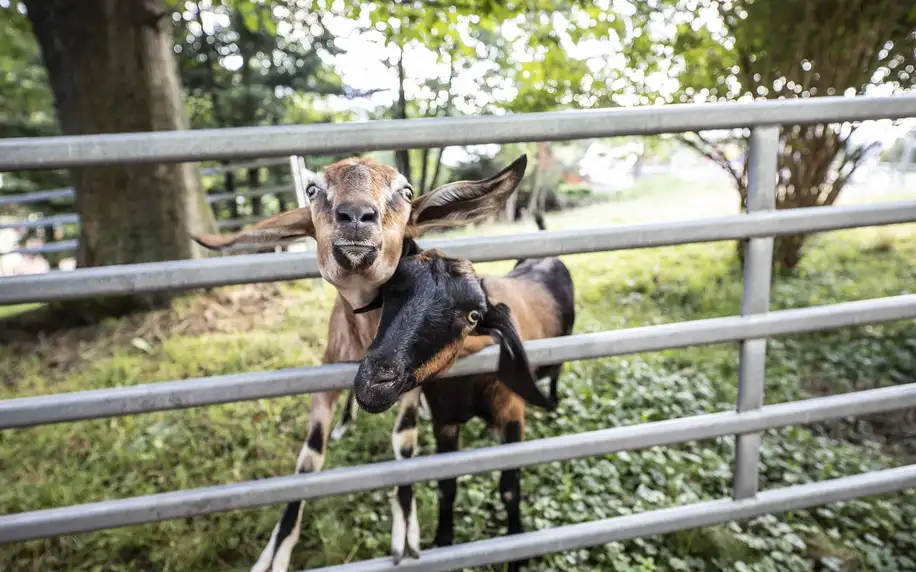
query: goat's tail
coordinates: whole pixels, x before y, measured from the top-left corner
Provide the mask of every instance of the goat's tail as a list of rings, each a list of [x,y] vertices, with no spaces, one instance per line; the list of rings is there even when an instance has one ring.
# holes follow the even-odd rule
[[[533,216],[534,219],[539,231],[545,231],[547,230],[543,215],[539,212],[535,212]],[[521,258],[516,260],[515,268],[527,260],[526,258]]]
[[[534,219],[540,231],[544,231],[547,230],[543,216],[541,212],[535,212]]]

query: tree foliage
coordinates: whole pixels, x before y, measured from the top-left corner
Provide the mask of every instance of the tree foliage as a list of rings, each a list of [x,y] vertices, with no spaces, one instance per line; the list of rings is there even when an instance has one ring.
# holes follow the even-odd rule
[[[347,92],[338,76],[325,61],[339,53],[333,42],[333,37],[323,25],[321,13],[300,8],[295,0],[266,3],[247,1],[210,0],[185,3],[184,7],[174,12],[176,51],[191,113],[192,125],[202,127],[217,127],[277,124],[285,118],[294,94],[343,95]]]
[[[49,87],[39,48],[34,38],[22,4],[13,1],[8,7],[0,7],[0,99],[0,137],[27,137],[56,135],[60,133],[54,113],[52,94]],[[58,187],[66,185],[66,176],[57,170],[36,172],[4,174],[0,194],[13,193]],[[51,214],[60,210],[60,204],[44,206],[44,212]],[[27,209],[18,209],[21,213]]]
[[[916,59],[916,8],[896,0],[685,0],[674,0],[643,3],[635,18],[643,20],[655,46],[668,37],[672,50],[632,50],[629,61],[649,59],[660,69],[661,58],[673,56],[668,75],[679,82],[679,90],[666,99],[679,102],[807,98],[828,95],[871,94],[880,86],[885,93],[913,88]],[[790,126],[782,130],[778,160],[777,209],[832,205],[860,163],[874,150],[874,145],[858,143],[855,136],[858,124]],[[725,154],[720,142],[712,141],[697,133],[682,139],[723,168],[734,180],[744,209],[747,201],[748,153],[738,165]],[[785,268],[794,268],[800,260],[803,235],[777,238],[775,262]],[[639,86],[643,94],[653,91],[645,82]]]

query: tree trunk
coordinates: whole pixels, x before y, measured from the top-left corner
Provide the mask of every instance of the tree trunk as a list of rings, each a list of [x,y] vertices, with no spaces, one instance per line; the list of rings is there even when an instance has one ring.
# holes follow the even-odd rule
[[[430,149],[428,148],[423,148],[421,155],[421,171],[419,187],[421,194],[427,187],[428,163]]]
[[[248,184],[249,190],[254,191],[260,186],[259,170],[256,168],[254,169],[249,169],[247,173],[248,177]],[[261,217],[263,213],[261,196],[251,196],[252,206],[252,215],[256,217]]]
[[[445,148],[438,148],[438,152],[436,157],[436,161],[431,180],[429,184],[426,188],[420,191],[424,193],[429,192],[436,188],[439,180],[442,161],[442,156]]]
[[[396,105],[394,116],[395,119],[407,119],[405,83],[405,71],[403,63],[403,46],[399,44],[399,54],[397,62],[398,84],[398,101]],[[410,155],[408,149],[403,149],[395,151],[395,156],[396,166],[400,173],[410,180],[412,175],[410,165]]]
[[[164,0],[83,0],[77,3],[65,0],[26,0],[28,14],[48,71],[62,130],[67,135],[178,130],[187,128],[177,67],[172,50],[170,13]],[[136,165],[78,169],[72,171],[81,223],[80,245],[77,260],[81,267],[184,259],[203,256],[207,253],[189,239],[189,233],[213,232],[215,226],[196,164],[172,164],[164,165]]]
[[[235,174],[235,170],[230,170],[224,173],[224,182],[226,193],[235,193],[237,189]],[[238,205],[236,197],[234,195],[228,199],[229,219],[233,220],[239,218]],[[229,162],[225,160],[224,165],[229,165]]]
[[[538,142],[537,145],[538,160],[532,183],[532,189],[528,205],[528,213],[532,216],[539,212],[543,212],[543,207],[546,202],[546,195],[543,199],[541,194],[547,194],[543,180],[549,167],[550,158],[549,153],[549,149],[546,142]]]

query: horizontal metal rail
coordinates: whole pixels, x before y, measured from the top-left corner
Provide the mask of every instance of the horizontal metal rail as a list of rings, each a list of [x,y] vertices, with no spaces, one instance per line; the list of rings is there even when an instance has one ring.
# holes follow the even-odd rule
[[[824,97],[792,100],[671,105],[555,112],[426,119],[388,120],[331,124],[278,126],[12,139],[0,140],[0,170],[21,170],[78,167],[117,163],[174,162],[318,154],[463,145],[584,139],[601,137],[643,135],[758,126],[827,123],[875,119],[916,117],[916,96],[888,97]]]
[[[62,189],[48,190],[12,195],[0,195],[0,206],[15,204],[26,204],[64,198],[74,199],[74,188],[64,188]],[[294,193],[295,189],[289,184],[260,187],[252,190],[232,192],[214,193],[207,195],[208,202],[213,203],[239,196],[246,197],[254,197],[269,194]]]
[[[282,158],[270,157],[244,162],[205,168],[201,169],[201,175],[206,176],[215,175],[240,170],[257,169],[276,166],[284,166],[288,165],[288,158]]]
[[[54,200],[64,198],[72,199],[75,191],[71,188],[63,188],[57,189],[44,190],[26,193],[5,195],[0,195],[0,206],[16,204],[26,204]]]
[[[476,262],[642,248],[824,231],[858,227],[896,224],[916,221],[916,201],[823,208],[815,207],[704,219],[575,230],[540,232],[501,236],[496,240],[491,236],[456,239],[420,240],[423,248],[440,248],[449,254]],[[312,252],[235,255],[201,260],[188,260],[83,269],[66,273],[0,278],[0,305],[30,302],[46,302],[98,296],[117,295],[319,277],[316,255]]]
[[[269,194],[280,194],[295,193],[295,189],[292,185],[286,184],[273,185],[260,187],[250,190],[230,192],[214,193],[207,195],[207,199],[211,204],[217,202],[231,199],[237,197],[257,197]]]
[[[70,224],[75,224],[79,223],[79,215],[75,214],[63,214],[58,215],[43,217],[36,219],[7,222],[0,223],[0,229],[9,229],[38,228],[50,226],[58,226]]]
[[[78,248],[78,240],[66,240],[46,243],[38,246],[31,247],[27,246],[18,248],[14,250],[0,253],[0,256],[8,254],[15,254],[30,255],[56,253],[74,251]]]
[[[0,195],[0,207],[15,204],[26,204],[38,202],[42,202],[64,198],[71,199],[75,198],[75,190],[71,187],[44,190],[18,194]],[[288,160],[273,158],[227,166],[202,169],[201,174],[205,176],[224,173],[237,170],[282,165],[286,165]],[[259,196],[259,194],[294,192],[293,188],[288,185],[278,185],[271,187],[266,187],[257,190],[262,192],[252,191],[244,191],[236,193],[224,193],[208,195],[210,203],[229,198],[233,196]]]
[[[28,220],[0,223],[0,229],[7,228],[38,228],[48,226],[58,226],[66,224],[79,224],[81,218],[75,213],[64,214]],[[212,204],[218,202],[232,199],[236,197],[259,197],[270,194],[293,194],[296,190],[290,185],[273,185],[245,191],[218,193],[207,195],[208,202]],[[67,242],[56,247],[21,248],[6,253],[34,254],[75,250],[78,246],[77,241]],[[217,221],[218,228],[223,229],[238,228],[259,221],[262,217],[245,217],[241,218],[221,220]],[[23,195],[24,201],[6,201],[7,204],[37,202],[37,200],[29,200],[35,197]],[[65,189],[56,191],[43,191],[29,195],[38,195],[44,193],[55,193],[55,197],[62,196],[56,194],[68,191],[72,194],[72,190]],[[0,206],[5,203],[0,197]]]
[[[539,556],[683,530],[748,519],[767,514],[776,514],[860,498],[902,491],[916,487],[916,464],[880,471],[760,492],[755,497],[738,501],[723,499],[558,527],[424,551],[418,560],[408,559],[395,566],[389,557],[317,569],[325,572],[376,572],[380,571],[433,572],[461,569]]]
[[[236,374],[51,395],[0,400],[0,429],[185,408],[240,401],[350,388],[357,369],[356,364],[332,364],[312,367]],[[683,347],[832,329],[843,327],[916,318],[916,294],[772,312],[764,314],[716,318],[528,341],[523,344],[533,366]],[[498,351],[495,345],[460,360],[446,375],[450,377],[496,371]]]
[[[314,473],[285,476],[191,490],[171,492],[0,516],[0,544],[207,514],[292,501],[338,495],[550,462],[563,461],[618,452],[713,438],[718,436],[755,432],[796,424],[807,424],[850,415],[864,415],[916,406],[916,383],[768,406],[744,413],[724,412],[602,430],[402,460],[375,463]]]

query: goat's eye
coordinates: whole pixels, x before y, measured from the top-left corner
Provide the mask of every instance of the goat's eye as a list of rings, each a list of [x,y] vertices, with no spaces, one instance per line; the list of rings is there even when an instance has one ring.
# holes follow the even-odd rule
[[[314,198],[317,193],[320,190],[318,186],[311,182],[305,189],[306,196],[310,199]]]
[[[409,187],[405,187],[400,191],[405,200],[410,201],[413,199],[414,193],[413,195],[413,190]]]
[[[468,315],[468,321],[472,324],[477,324],[480,320],[481,316],[479,312],[475,310],[471,311]]]

